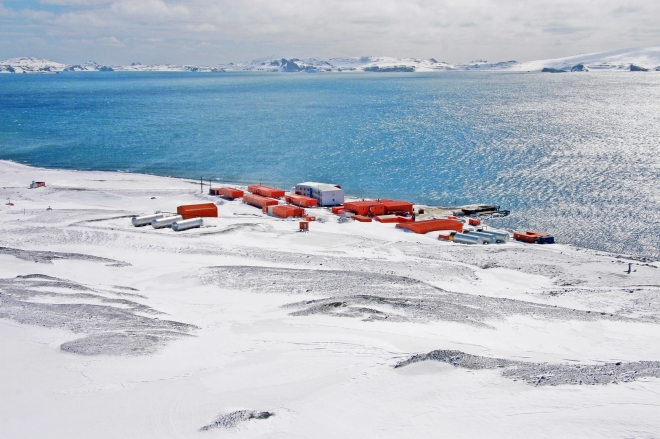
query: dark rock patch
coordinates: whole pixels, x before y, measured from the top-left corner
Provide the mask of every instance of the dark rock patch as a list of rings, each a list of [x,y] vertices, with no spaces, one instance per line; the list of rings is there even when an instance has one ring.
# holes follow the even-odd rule
[[[217,428],[230,429],[243,422],[254,420],[263,420],[274,416],[274,413],[265,411],[245,410],[240,410],[225,414],[219,415],[213,423],[202,427],[198,431],[206,431]]]
[[[520,380],[535,386],[579,385],[612,384],[630,382],[643,377],[653,377],[660,378],[660,361],[618,362],[593,365],[585,364],[558,364],[526,362],[486,357],[468,354],[454,350],[438,350],[423,354],[418,354],[398,363],[393,367],[398,368],[422,361],[438,361],[446,363],[458,368],[474,370],[500,369],[502,376],[515,380]]]

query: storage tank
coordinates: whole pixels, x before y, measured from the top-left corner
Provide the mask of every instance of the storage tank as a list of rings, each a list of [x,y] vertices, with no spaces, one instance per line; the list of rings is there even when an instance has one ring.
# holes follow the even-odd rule
[[[146,226],[144,225],[151,224],[152,220],[163,218],[164,214],[152,214],[150,215],[140,216],[132,218],[132,225],[135,227]]]
[[[203,225],[203,218],[195,218],[193,219],[184,220],[172,223],[171,228],[176,232],[190,229],[200,227]]]
[[[509,233],[505,232],[489,230],[485,230],[479,233],[489,234],[495,236],[496,240],[496,242],[501,243],[506,243],[509,241],[510,237]]]
[[[493,244],[497,243],[497,239],[494,235],[482,232],[470,231],[465,232],[470,234],[468,235],[472,236],[475,236],[483,238],[485,242]]]
[[[174,215],[176,216],[171,216],[158,219],[154,219],[151,223],[152,227],[155,229],[166,228],[171,227],[171,226],[174,222],[181,221],[183,220],[183,216],[179,215]]]
[[[458,233],[457,233],[453,236],[452,240],[456,243],[471,244],[482,244],[483,242],[483,238],[476,236],[472,236],[468,234]]]

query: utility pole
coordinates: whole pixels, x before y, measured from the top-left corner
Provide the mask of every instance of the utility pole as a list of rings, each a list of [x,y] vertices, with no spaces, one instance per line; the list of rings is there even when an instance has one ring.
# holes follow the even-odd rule
[[[203,178],[204,177],[200,176],[200,193],[203,193]]]

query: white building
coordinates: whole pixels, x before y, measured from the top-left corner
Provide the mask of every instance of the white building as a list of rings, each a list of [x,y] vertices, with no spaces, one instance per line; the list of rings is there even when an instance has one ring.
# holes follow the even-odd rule
[[[318,206],[330,206],[343,205],[344,201],[344,192],[339,185],[315,182],[306,182],[295,185],[294,192],[307,197],[314,198],[318,201]]]

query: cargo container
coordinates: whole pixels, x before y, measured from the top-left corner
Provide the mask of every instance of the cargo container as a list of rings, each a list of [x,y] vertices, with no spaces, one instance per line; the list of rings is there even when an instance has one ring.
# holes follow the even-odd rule
[[[356,214],[361,215],[367,215],[371,212],[371,208],[374,206],[381,205],[383,201],[394,201],[392,200],[364,200],[362,201],[348,202],[344,204],[344,210],[350,211]],[[383,209],[382,214],[386,213]]]
[[[344,206],[342,205],[338,206],[335,206],[331,208],[332,213],[339,214],[340,209],[342,211],[344,210]]]
[[[352,212],[356,214],[365,216],[369,214],[371,207],[380,203],[375,200],[371,201],[360,201],[350,202],[344,203],[344,210]]]
[[[474,226],[480,225],[481,224],[481,220],[476,218],[469,218],[468,220],[468,224]]]
[[[350,217],[359,222],[372,222],[372,218],[366,216],[360,215],[353,215]]]
[[[434,219],[432,220],[427,220],[401,224],[397,224],[396,227],[413,231],[414,233],[423,234],[430,232],[444,230],[453,230],[461,233],[463,229],[463,223],[454,220],[444,219]]]
[[[299,226],[299,230],[302,232],[308,232],[309,230],[309,222],[305,221],[300,221]]]
[[[384,200],[380,203],[385,207],[385,213],[389,214],[400,213],[404,213],[412,215],[413,213],[413,204],[405,201]]]
[[[280,218],[297,217],[302,217],[304,214],[304,209],[297,207],[289,205],[275,205],[271,206],[268,206],[268,213],[272,215],[276,216]]]
[[[411,217],[405,217],[394,215],[380,215],[382,216],[378,216],[374,217],[375,220],[382,223],[409,223],[414,221]]]
[[[451,241],[453,240],[453,235],[457,234],[456,233],[455,231],[443,231],[439,234],[438,238],[442,240]]]
[[[214,188],[210,189],[210,194],[224,197],[230,199],[234,199],[243,197],[244,193],[242,190],[237,189],[229,187],[224,187],[220,188]]]
[[[547,234],[533,231],[519,232],[515,231],[513,236],[515,240],[523,242],[532,243],[546,244],[550,244],[554,243],[554,237]]]
[[[344,209],[348,210],[360,215],[381,216],[379,215],[406,213],[412,215],[413,213],[413,204],[405,201],[385,200],[367,200],[365,201],[348,202],[344,204]]]
[[[243,203],[251,205],[257,207],[262,208],[266,206],[278,205],[280,203],[274,199],[252,194],[244,194],[243,199]]]
[[[248,192],[257,195],[265,197],[274,198],[281,198],[285,196],[285,192],[279,189],[261,185],[249,185],[248,188]]]
[[[285,195],[285,200],[286,202],[296,206],[309,208],[311,207],[315,207],[318,205],[318,201],[314,198],[307,197],[302,195]]]
[[[385,205],[381,203],[382,204],[377,204],[369,207],[369,215],[372,216],[376,216],[385,215],[387,212]]]
[[[199,217],[217,217],[218,215],[217,206],[213,203],[207,203],[203,204],[187,205],[177,206],[177,214],[183,216],[184,220]]]

